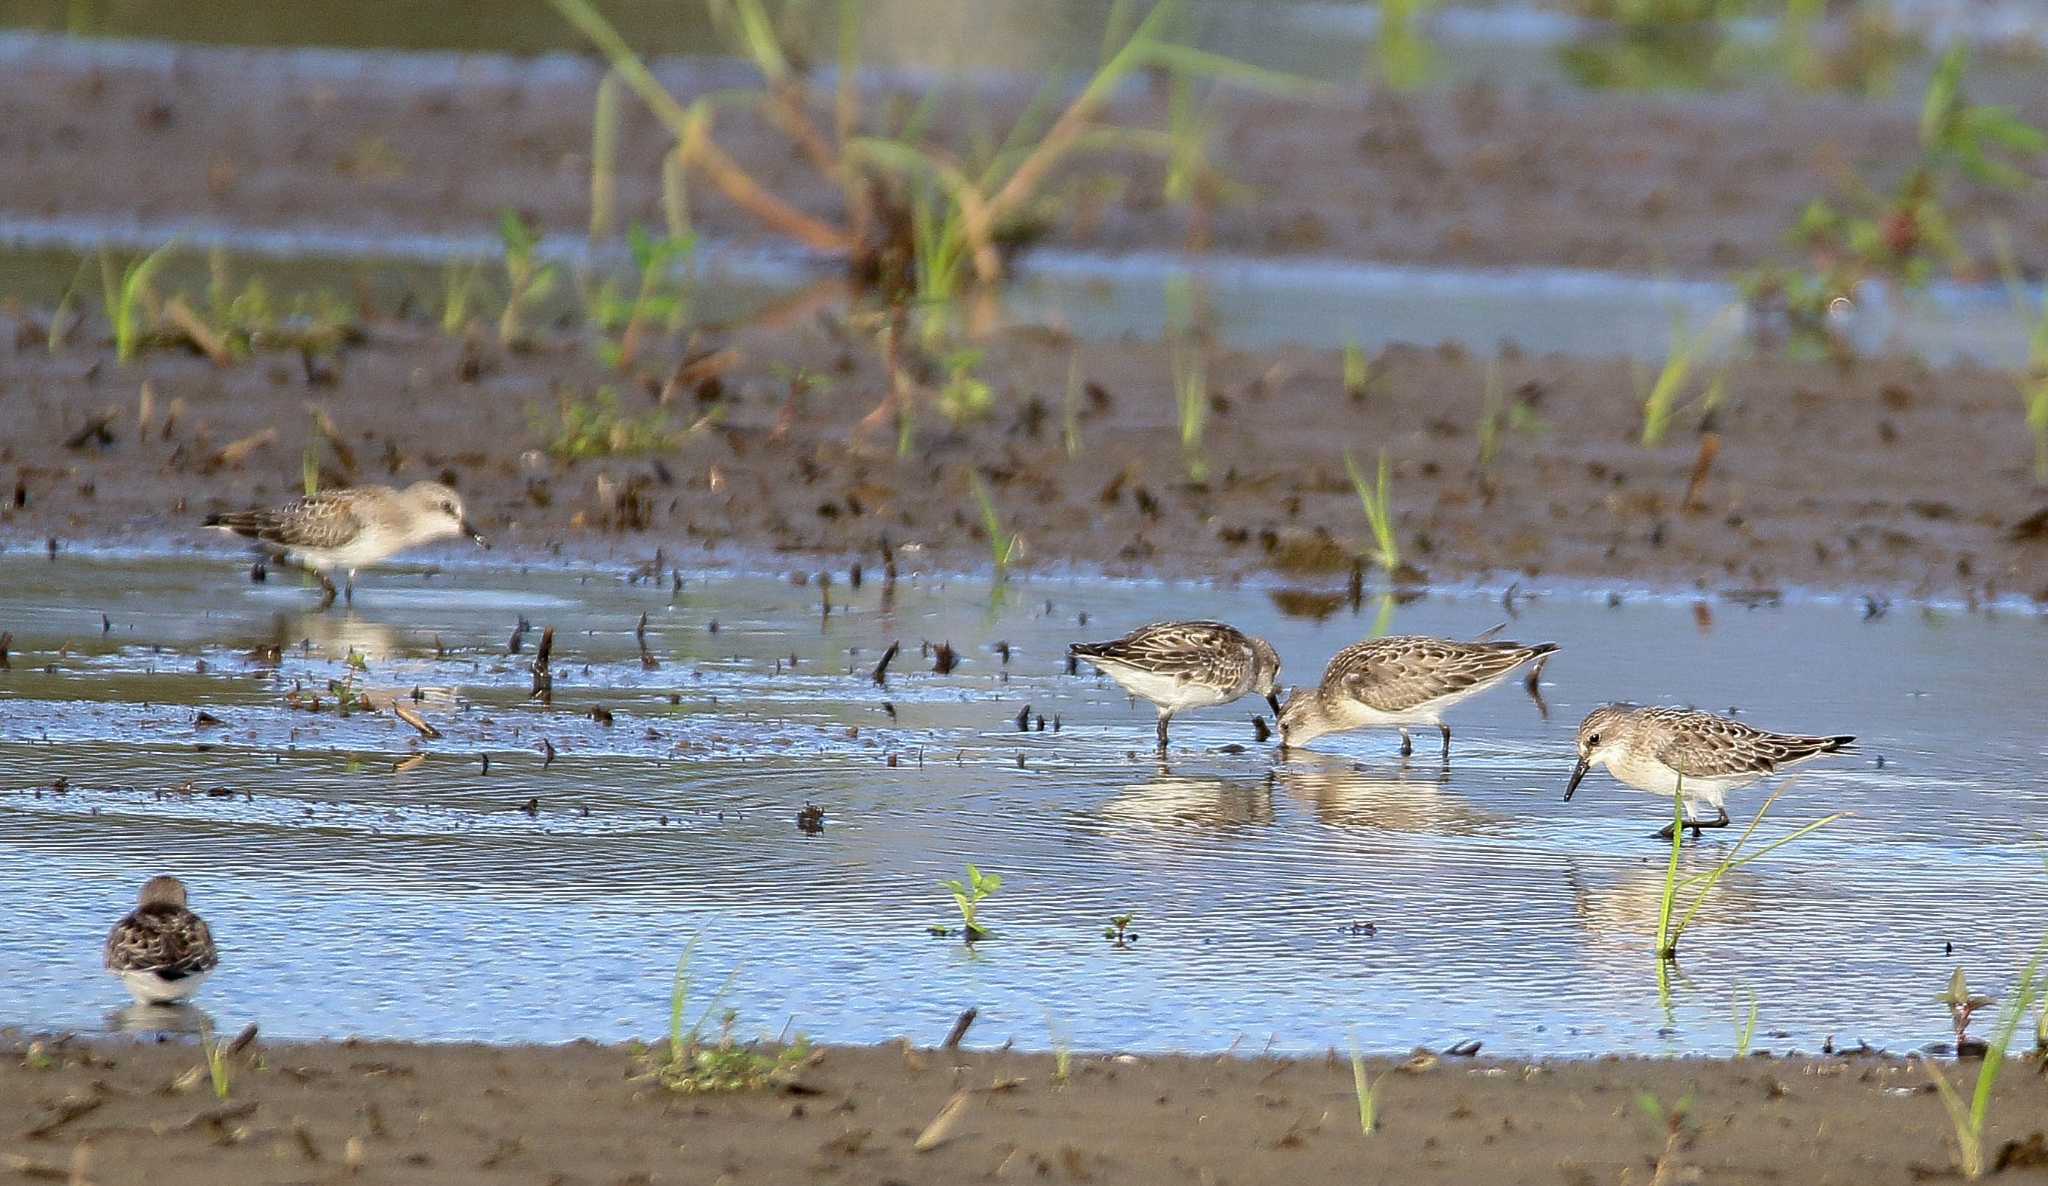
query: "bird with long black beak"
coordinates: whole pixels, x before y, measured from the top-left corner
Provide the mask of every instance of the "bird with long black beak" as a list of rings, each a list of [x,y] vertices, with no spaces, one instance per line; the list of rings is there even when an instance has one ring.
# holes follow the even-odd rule
[[[1812,736],[1767,732],[1729,718],[1696,710],[1617,703],[1599,707],[1586,717],[1577,731],[1578,760],[1564,792],[1564,800],[1570,801],[1586,774],[1598,764],[1624,785],[1669,799],[1680,794],[1685,802],[1685,825],[1697,839],[1703,829],[1729,826],[1725,796],[1789,767],[1826,754],[1848,751],[1856,738],[1848,735]],[[1661,839],[1672,839],[1675,822],[1657,834]]]
[[[1225,624],[1211,621],[1175,621],[1145,625],[1120,638],[1104,642],[1071,644],[1070,654],[1095,666],[1134,696],[1152,703],[1158,710],[1157,740],[1160,752],[1167,748],[1169,719],[1179,712],[1231,703],[1252,692],[1261,695],[1277,715],[1280,709],[1276,682],[1281,660],[1270,643]]]

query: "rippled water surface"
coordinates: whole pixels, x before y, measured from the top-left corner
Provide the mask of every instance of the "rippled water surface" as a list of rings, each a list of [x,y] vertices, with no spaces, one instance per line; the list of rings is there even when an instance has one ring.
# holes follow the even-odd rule
[[[832,581],[826,615],[817,583],[699,571],[635,581],[630,566],[420,569],[367,576],[353,611],[312,614],[313,591],[284,578],[251,585],[231,552],[191,558],[0,554],[0,629],[14,635],[0,697],[0,957],[11,970],[6,1021],[55,1030],[121,1025],[122,992],[97,969],[99,940],[148,874],[184,875],[225,954],[201,1000],[222,1029],[255,1019],[274,1037],[360,1035],[511,1041],[649,1035],[665,1024],[671,968],[693,935],[698,1000],[725,981],[743,1032],[795,1029],[831,1040],[935,1039],[964,1006],[982,1009],[973,1039],[1037,1046],[1321,1050],[1352,1029],[1375,1050],[1479,1038],[1495,1053],[1727,1051],[1737,1002],[1759,1001],[1759,1047],[1917,1046],[1946,1032],[1936,995],[1956,962],[1995,991],[2048,927],[2048,789],[2037,690],[2048,626],[2038,615],[1895,610],[1867,622],[1857,606],[1797,600],[1776,608],[1565,593],[1518,602],[1511,635],[1561,642],[1538,703],[1510,684],[1460,708],[1448,773],[1428,736],[1405,764],[1390,733],[1339,736],[1281,763],[1252,737],[1256,701],[1179,720],[1166,763],[1150,755],[1151,714],[1096,677],[1064,674],[1063,646],[1168,613],[1223,617],[1267,634],[1300,681],[1375,623],[1373,604],[1315,619],[1282,616],[1270,591],[1032,576],[993,596],[985,578]],[[1666,1006],[1649,952],[1667,848],[1649,837],[1670,809],[1596,774],[1570,805],[1559,801],[1578,717],[1616,696],[1740,708],[1756,723],[1862,735],[1862,753],[1799,777],[1758,833],[1771,838],[1838,808],[1854,815],[1728,876],[1694,926]],[[925,932],[953,912],[937,881],[972,861],[1006,878],[984,914],[998,936],[973,950]],[[1394,630],[1471,636],[1504,618],[1497,595],[1436,595],[1392,610]],[[527,697],[542,627],[555,627],[553,706]],[[352,676],[380,711],[340,716],[329,684]],[[396,695],[445,734],[426,742],[384,708]],[[1103,939],[1107,919],[1128,912],[1140,939],[1124,950]],[[1726,854],[1733,828],[1685,855],[1691,872]],[[958,647],[958,669],[935,675],[924,642]],[[903,643],[884,689],[869,674],[892,639]],[[797,829],[807,803],[825,812],[821,835]]]

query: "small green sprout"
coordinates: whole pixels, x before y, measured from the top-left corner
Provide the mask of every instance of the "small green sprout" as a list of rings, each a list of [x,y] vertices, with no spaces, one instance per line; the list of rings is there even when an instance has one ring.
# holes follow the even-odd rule
[[[961,933],[969,945],[992,936],[993,932],[980,924],[979,909],[982,903],[1001,888],[1004,880],[997,874],[984,874],[972,863],[965,867],[966,879],[949,879],[939,882],[940,886],[952,895],[962,919]],[[939,933],[938,928],[933,928],[933,933]]]
[[[1129,929],[1135,917],[1130,914],[1113,915],[1104,931],[1104,938],[1111,941],[1117,948],[1124,948],[1137,941],[1139,934]]]
[[[1369,484],[1348,449],[1344,455],[1346,471],[1360,500],[1375,542],[1374,560],[1386,572],[1391,575],[1400,568],[1401,558],[1394,530],[1390,503],[1389,470],[1386,454],[1383,448],[1379,456],[1376,481]]]
[[[1377,1130],[1377,1105],[1379,1092],[1384,1086],[1390,1072],[1383,1072],[1375,1081],[1368,1076],[1364,1059],[1359,1050],[1354,1031],[1349,1038],[1350,1063],[1353,1076],[1354,1089],[1358,1105],[1361,1131],[1363,1135],[1373,1135]]]
[[[504,250],[503,264],[508,288],[505,307],[499,321],[498,331],[501,344],[509,348],[525,343],[523,317],[532,306],[545,299],[552,291],[559,274],[556,265],[540,263],[538,255],[542,234],[516,212],[507,209],[501,217],[499,231]]]

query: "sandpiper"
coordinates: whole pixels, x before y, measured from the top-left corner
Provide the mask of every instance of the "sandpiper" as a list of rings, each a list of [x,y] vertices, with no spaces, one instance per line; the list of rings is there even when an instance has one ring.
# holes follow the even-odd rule
[[[174,876],[155,876],[141,888],[138,907],[115,924],[106,941],[104,967],[119,977],[139,1005],[178,1004],[194,994],[218,963],[216,947],[206,923],[187,908],[187,888]]]
[[[1169,720],[1177,712],[1226,704],[1256,691],[1278,713],[1276,682],[1281,660],[1270,644],[1228,625],[1211,621],[1181,621],[1147,624],[1118,639],[1097,643],[1072,643],[1069,653],[1089,662],[1133,695],[1154,704],[1158,711],[1157,737],[1159,750],[1166,750]]]
[[[1829,753],[1846,751],[1856,739],[1852,735],[1808,736],[1767,732],[1731,719],[1697,710],[1616,703],[1597,708],[1584,719],[1577,732],[1578,760],[1563,797],[1568,801],[1593,765],[1604,765],[1615,778],[1630,787],[1669,798],[1683,791],[1687,826],[1697,838],[1701,829],[1729,826],[1724,804],[1726,795],[1787,767]],[[1675,822],[1657,834],[1663,839],[1672,839]],[[1717,817],[1704,820],[1701,807],[1713,807]]]
[[[352,603],[354,572],[407,549],[445,538],[464,536],[487,548],[487,542],[466,516],[459,496],[445,484],[422,480],[402,490],[381,486],[339,488],[292,500],[276,507],[210,515],[203,525],[255,540],[259,549],[316,574],[323,587],[322,610],[331,606],[338,595],[331,574],[345,570],[347,592]]]
[[[1333,656],[1318,687],[1294,692],[1279,715],[1281,749],[1300,746],[1326,734],[1372,727],[1396,727],[1400,730],[1402,756],[1413,753],[1409,725],[1434,725],[1442,735],[1444,761],[1449,759],[1451,732],[1441,715],[1453,705],[1496,684],[1525,662],[1538,661],[1530,676],[1536,679],[1545,657],[1558,649],[1554,643],[1526,645],[1510,641],[1465,642],[1421,636],[1392,636],[1354,643]]]

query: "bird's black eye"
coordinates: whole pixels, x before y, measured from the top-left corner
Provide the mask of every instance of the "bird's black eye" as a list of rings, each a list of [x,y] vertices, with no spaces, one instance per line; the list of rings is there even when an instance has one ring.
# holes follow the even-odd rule
[[[441,509],[446,513],[451,515],[455,514],[455,507],[453,501],[444,501],[441,505]]]
[[[1600,743],[1600,736],[1597,733],[1589,735],[1588,740],[1589,746],[1598,746]]]

